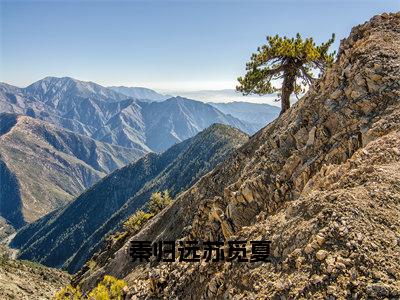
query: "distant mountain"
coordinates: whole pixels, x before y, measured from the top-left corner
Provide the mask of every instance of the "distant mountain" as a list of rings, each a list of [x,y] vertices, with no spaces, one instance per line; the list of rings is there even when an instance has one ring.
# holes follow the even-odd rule
[[[172,145],[194,135],[214,123],[222,123],[236,127],[245,132],[254,133],[256,129],[254,125],[225,114],[208,104],[179,97],[168,99],[162,102],[155,102],[139,101],[117,92],[91,82],[85,82],[67,77],[59,78],[47,77],[25,88],[19,88],[4,84],[0,84],[0,112],[6,112],[22,114],[50,122],[58,126],[100,141],[146,152],[153,151],[164,151]]]
[[[135,99],[138,99],[142,101],[147,101],[151,102],[156,101],[163,101],[172,97],[172,96],[160,94],[155,91],[154,90],[142,87],[134,87],[116,86],[112,86],[108,88],[119,93]]]
[[[242,121],[229,115],[226,115],[211,105],[207,104],[201,102],[180,97],[174,97],[162,102],[141,103],[143,119],[146,125],[146,141],[148,146],[154,150],[160,152],[168,148],[174,144],[182,141],[193,136],[205,128],[215,123],[226,124],[238,128],[247,133],[254,133],[256,129],[252,125]]]
[[[128,98],[127,96],[114,91],[92,82],[86,82],[67,77],[58,78],[56,77],[47,77],[34,83],[23,89],[26,94],[31,95],[43,102],[53,107],[57,107],[61,110],[68,109],[72,98],[95,98],[99,100],[110,101],[116,101]]]
[[[208,90],[186,91],[171,91],[170,94],[175,95],[180,95],[180,96],[205,102],[209,103],[210,102],[224,103],[227,102],[236,102],[259,103],[274,103],[274,100],[278,98],[277,94],[264,95],[262,96],[256,95],[252,95],[244,96],[240,93],[233,89],[222,89],[218,90]]]
[[[228,156],[248,139],[247,135],[238,130],[225,125],[213,125],[195,136],[172,147],[162,154],[150,153],[138,161],[114,172],[109,175],[81,195],[74,201],[61,210],[55,212],[20,230],[12,241],[11,245],[21,249],[20,258],[39,261],[48,266],[64,267],[71,272],[77,271],[93,253],[98,247],[106,234],[114,230],[128,216],[147,202],[151,193],[158,190],[169,189],[173,196],[186,189]]]
[[[19,228],[27,222],[31,222],[57,208],[67,203],[83,191],[91,186],[108,173],[142,157],[146,152],[103,143],[82,135],[77,134],[57,127],[52,124],[25,116],[19,116],[14,114],[0,113],[0,216],[15,228]]]
[[[13,87],[5,84],[0,84],[0,112],[6,112],[22,114],[50,122],[60,127],[100,140],[116,142],[113,144],[148,152],[151,150],[145,145],[143,138],[140,134],[143,130],[141,123],[140,108],[133,99],[128,99],[123,95],[93,83],[79,81],[68,77],[62,78],[47,77],[23,89]],[[113,139],[109,137],[113,129],[108,126],[108,121],[118,119],[120,115],[129,116],[129,124],[123,126],[127,130],[123,132],[118,132],[119,136]]]
[[[231,102],[227,103],[208,103],[210,104],[225,114],[229,114],[239,119],[254,125],[258,130],[265,126],[279,116],[280,108],[278,107],[267,104],[263,104],[244,102]]]

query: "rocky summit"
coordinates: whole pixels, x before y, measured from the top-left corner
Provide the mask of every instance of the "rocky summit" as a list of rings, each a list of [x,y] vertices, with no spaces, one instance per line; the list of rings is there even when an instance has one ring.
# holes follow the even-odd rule
[[[107,274],[126,279],[129,287],[128,299],[170,298],[177,299],[295,299],[400,299],[400,153],[400,13],[379,15],[352,30],[349,37],[341,41],[337,61],[293,107],[255,135],[225,162],[203,177],[188,190],[180,194],[174,203],[151,220],[132,240],[164,241],[169,240],[271,240],[272,262],[186,263],[181,262],[169,263],[134,263],[128,253],[129,241],[94,272],[86,272],[79,283],[84,290],[91,288]]]

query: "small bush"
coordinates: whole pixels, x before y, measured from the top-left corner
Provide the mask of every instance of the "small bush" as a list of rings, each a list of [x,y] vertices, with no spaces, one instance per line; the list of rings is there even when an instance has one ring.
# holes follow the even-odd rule
[[[54,300],[123,300],[123,290],[125,286],[127,286],[126,282],[118,279],[112,276],[105,275],[103,280],[97,285],[97,287],[90,291],[87,296],[83,296],[81,291],[79,287],[75,288],[73,286],[69,285],[65,287],[60,291],[55,294]]]
[[[131,216],[128,219],[123,225],[124,229],[131,234],[134,234],[139,231],[148,220],[152,217],[153,217],[153,214],[144,212],[143,210],[138,210]]]
[[[126,285],[126,281],[120,280],[112,276],[106,275],[105,274],[103,281],[99,283],[97,287],[91,291],[88,295],[89,299],[98,300],[122,300],[123,298],[123,289]]]
[[[161,192],[156,192],[152,194],[148,203],[147,206],[148,209],[151,214],[155,215],[161,211],[163,209],[171,204],[172,204],[173,200],[170,196],[168,190],[164,190],[161,194]]]

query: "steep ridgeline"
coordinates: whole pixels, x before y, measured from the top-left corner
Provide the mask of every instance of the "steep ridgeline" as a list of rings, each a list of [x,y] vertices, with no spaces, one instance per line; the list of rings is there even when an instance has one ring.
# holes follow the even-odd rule
[[[20,258],[38,261],[48,266],[63,267],[72,272],[77,271],[95,251],[106,234],[114,229],[131,214],[147,202],[152,192],[160,190],[169,189],[173,196],[186,189],[206,173],[222,161],[236,149],[248,140],[248,136],[238,130],[225,125],[216,124],[198,134],[194,137],[176,145],[160,155],[152,153],[147,155],[138,161],[112,173],[81,195],[74,201],[63,209],[41,219],[21,229],[12,241],[11,246],[21,249]]]
[[[108,173],[142,157],[145,152],[102,143],[87,137],[57,127],[49,123],[25,116],[2,113],[0,118],[0,216],[15,228],[19,228],[27,222],[31,222],[57,208],[63,206],[83,191],[91,186]]]
[[[180,194],[172,205],[154,218],[132,239],[146,241],[189,239],[187,240],[271,240],[271,254],[275,259],[270,263],[157,263],[145,264],[132,261],[128,253],[129,241],[109,260],[92,272],[88,270],[81,278],[80,285],[86,290],[102,279],[104,273],[126,279],[135,298],[167,297],[183,299],[188,298],[285,299],[359,299],[398,299],[400,295],[400,172],[400,13],[377,16],[366,23],[352,29],[350,36],[342,41],[337,61],[310,89],[303,98],[284,114],[253,137],[227,160],[202,178],[188,190]]]
[[[228,103],[209,103],[225,114],[227,114],[251,124],[258,130],[264,127],[278,117],[280,112],[280,107],[274,106],[267,104],[252,103],[244,102],[230,102]]]
[[[25,88],[17,88],[0,82],[0,112],[6,112],[26,115],[53,123],[58,126],[100,141],[146,152],[157,151],[162,152],[174,144],[193,136],[214,123],[221,123],[230,125],[248,133],[254,133],[255,129],[253,125],[223,113],[208,104],[178,97],[156,103],[150,103],[131,98],[115,91],[90,82],[85,82],[67,77],[59,78],[47,77]]]

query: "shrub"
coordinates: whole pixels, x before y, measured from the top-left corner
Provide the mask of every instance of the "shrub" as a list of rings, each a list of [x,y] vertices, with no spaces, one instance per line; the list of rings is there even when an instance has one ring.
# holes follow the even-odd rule
[[[118,279],[112,276],[105,275],[103,280],[97,285],[97,287],[90,291],[87,296],[83,296],[78,285],[77,289],[70,285],[65,287],[60,291],[55,294],[54,300],[123,300],[123,290],[125,286],[127,286],[126,282]]]
[[[170,196],[168,190],[164,190],[161,194],[161,192],[156,192],[152,194],[149,201],[147,205],[148,209],[151,214],[155,215],[161,211],[161,210],[169,205],[173,202],[173,200]]]
[[[105,274],[103,281],[99,283],[97,287],[92,290],[88,295],[89,300],[122,300],[123,298],[123,289],[126,285],[126,281],[120,280],[112,276],[106,275]]]
[[[148,220],[152,217],[153,217],[153,214],[144,212],[143,210],[138,210],[124,222],[123,227],[123,228],[131,234],[134,234],[139,231]]]

